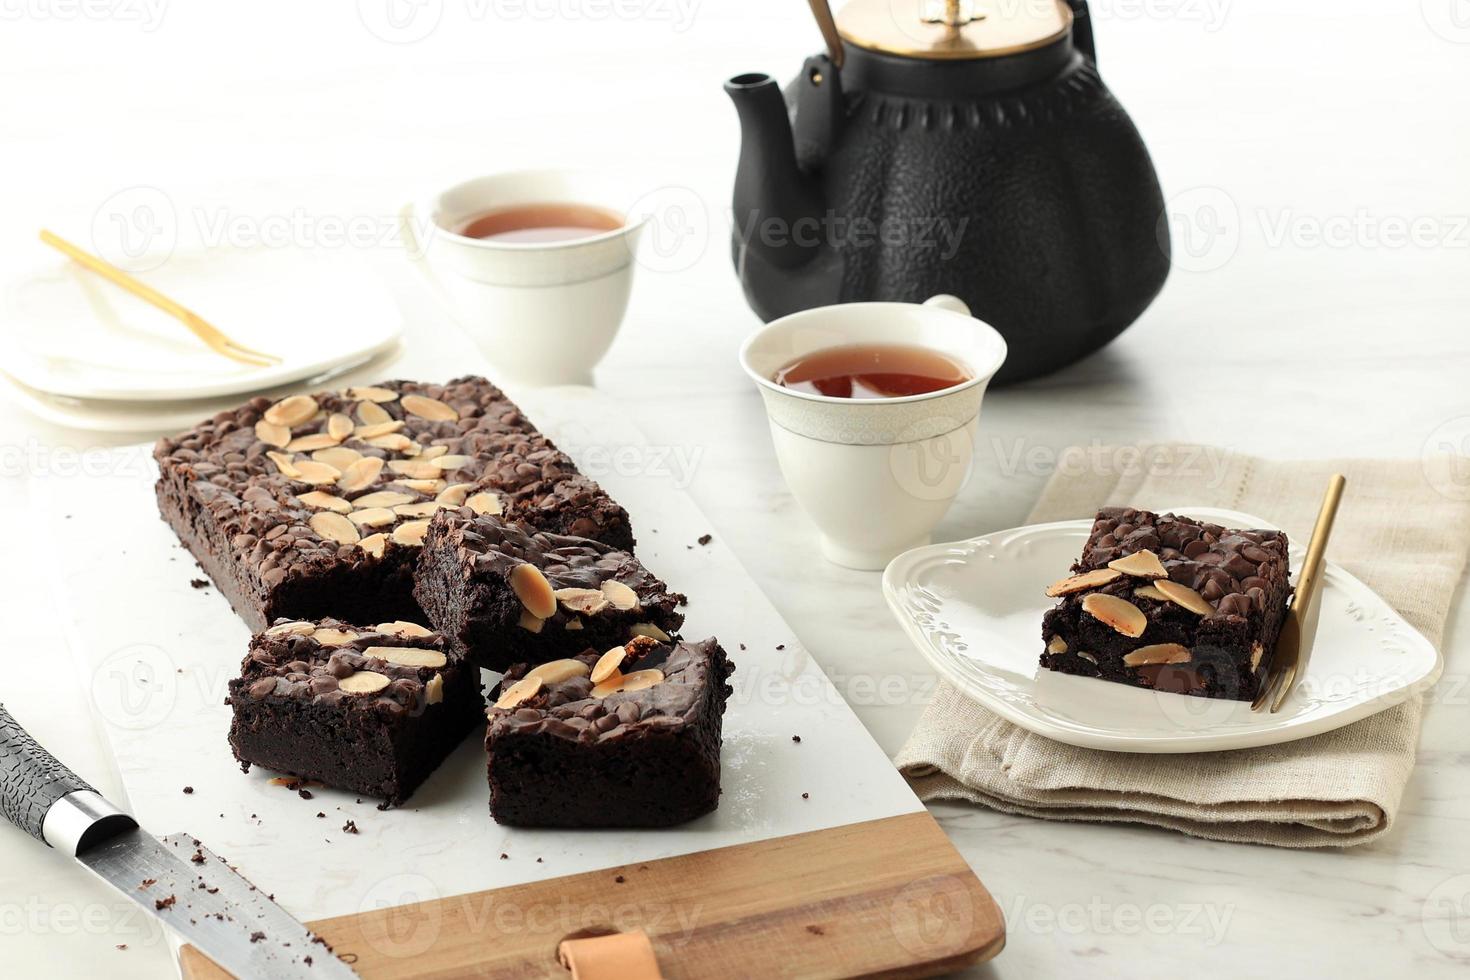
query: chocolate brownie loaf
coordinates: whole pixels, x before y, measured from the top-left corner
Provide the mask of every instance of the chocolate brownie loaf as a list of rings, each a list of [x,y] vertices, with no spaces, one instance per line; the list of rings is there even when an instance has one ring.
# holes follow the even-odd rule
[[[327,620],[319,622],[283,621],[254,637],[240,677],[230,681],[228,703],[234,709],[229,741],[244,771],[254,765],[400,804],[483,719],[484,704],[478,670],[447,649],[444,637],[412,622],[390,622],[364,628]]]
[[[220,414],[178,437],[161,439],[153,452],[161,473],[156,488],[161,513],[246,622],[258,631],[278,618],[314,619],[329,615],[355,621],[423,618],[411,595],[412,564],[431,515],[440,507],[467,505],[480,512],[503,513],[556,533],[575,533],[627,549],[634,543],[626,513],[531,424],[498,388],[482,378],[465,377],[441,386],[404,381],[287,398],[274,403],[262,397]]]
[[[1265,652],[1274,648],[1290,593],[1287,537],[1280,531],[1230,529],[1185,518],[1126,508],[1107,508],[1099,512],[1080,560],[1072,566],[1073,575],[1052,585],[1046,594],[1062,599],[1044,618],[1042,667],[1168,692],[1247,701],[1254,699],[1266,668]]]
[[[590,650],[581,655],[535,667],[520,664],[507,671],[490,712],[486,742],[493,817],[502,824],[539,827],[664,827],[684,822],[716,809],[719,800],[722,715],[732,690],[726,681],[734,668],[715,639],[667,645],[642,636],[602,655]]]
[[[429,622],[450,639],[456,650],[484,668],[500,671],[516,662],[539,663],[625,642],[636,631],[665,641],[682,626],[683,616],[677,609],[685,597],[672,592],[631,554],[590,539],[539,532],[526,525],[464,508],[443,510],[431,521],[418,563],[414,593]]]

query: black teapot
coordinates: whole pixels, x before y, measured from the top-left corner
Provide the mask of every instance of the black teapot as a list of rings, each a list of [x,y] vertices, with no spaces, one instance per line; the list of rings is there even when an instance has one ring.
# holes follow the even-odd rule
[[[764,320],[830,303],[870,300],[922,301],[938,293],[954,294],[1004,335],[1011,353],[997,381],[1015,381],[1049,372],[1101,348],[1132,323],[1159,292],[1170,268],[1168,237],[1159,233],[1164,200],[1142,137],[1098,75],[1086,0],[854,0],[833,19],[825,0],[811,0],[829,52],[811,57],[784,94],[768,74],[741,74],[724,85],[737,107],[743,136],[734,193],[734,259],[748,302]]]

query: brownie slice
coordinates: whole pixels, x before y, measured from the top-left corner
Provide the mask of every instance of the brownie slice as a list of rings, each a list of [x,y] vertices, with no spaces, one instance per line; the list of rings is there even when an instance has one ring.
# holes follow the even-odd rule
[[[1280,531],[1227,529],[1218,525],[1128,508],[1106,508],[1098,513],[1081,558],[1072,567],[1073,575],[1054,584],[1047,593],[1062,600],[1043,617],[1043,668],[1174,693],[1248,701],[1256,696],[1285,615],[1290,590],[1287,536]]]
[[[536,827],[664,827],[684,822],[714,810],[719,800],[722,715],[732,690],[726,681],[734,668],[715,639],[665,644],[641,636],[623,648],[600,656],[593,651],[537,667],[521,664],[507,670],[489,717],[486,742],[493,817],[501,824]]]
[[[677,608],[686,598],[673,592],[629,553],[590,539],[539,532],[523,523],[477,513],[466,507],[441,511],[430,524],[418,563],[413,592],[431,624],[450,639],[455,649],[483,668],[501,671],[514,662],[539,663],[623,643],[636,632],[667,641],[684,620]]]
[[[533,426],[500,390],[483,378],[465,377],[440,386],[404,381],[292,397],[273,403],[263,397],[216,416],[180,436],[160,440],[153,451],[160,470],[156,491],[161,513],[246,622],[257,631],[280,617],[311,620],[329,615],[360,623],[388,618],[422,620],[411,593],[412,565],[429,518],[439,507],[463,505],[526,520],[540,529],[592,537],[626,549],[634,544],[626,513]]]
[[[451,652],[443,636],[411,622],[390,622],[363,629],[329,619],[318,622],[282,621],[253,638],[239,678],[230,681],[228,703],[234,709],[229,741],[245,772],[254,765],[397,804],[403,802],[483,718],[484,703],[478,670]]]

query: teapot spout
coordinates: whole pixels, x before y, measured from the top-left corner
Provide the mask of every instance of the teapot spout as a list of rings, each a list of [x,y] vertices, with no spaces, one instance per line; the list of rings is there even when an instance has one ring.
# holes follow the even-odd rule
[[[737,242],[773,266],[789,269],[805,264],[817,254],[823,242],[821,218],[822,198],[813,178],[804,172],[797,163],[791,122],[780,87],[770,75],[745,73],[728,80],[724,87],[736,106],[743,134],[735,184],[733,207]]]

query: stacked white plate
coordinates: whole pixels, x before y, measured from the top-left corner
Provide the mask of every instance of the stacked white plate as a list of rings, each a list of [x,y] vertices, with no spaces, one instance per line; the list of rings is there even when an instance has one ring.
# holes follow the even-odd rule
[[[177,320],[62,256],[7,283],[0,298],[0,390],[22,408],[54,424],[93,431],[150,432],[183,428],[256,392],[268,392],[306,380],[324,380],[393,350],[403,327],[396,303],[361,256],[345,250],[285,248],[215,249],[176,253],[135,276],[203,317],[238,343],[282,358],[281,363],[263,368],[240,363],[215,353]]]

